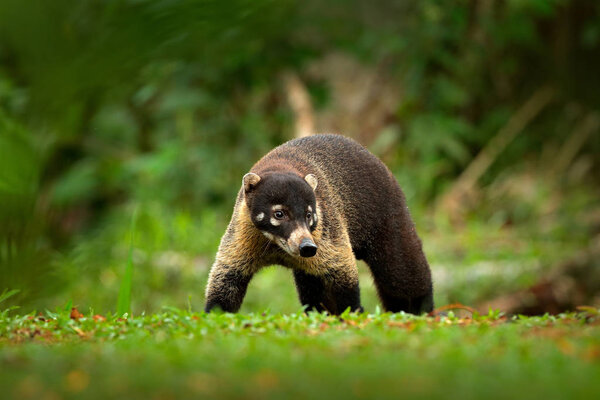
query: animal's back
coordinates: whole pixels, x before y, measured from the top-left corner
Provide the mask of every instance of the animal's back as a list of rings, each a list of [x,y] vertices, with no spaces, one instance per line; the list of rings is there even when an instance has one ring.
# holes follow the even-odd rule
[[[364,252],[374,240],[380,240],[379,236],[391,229],[412,230],[412,222],[406,227],[397,225],[397,221],[406,221],[406,219],[393,217],[407,212],[403,195],[395,179],[387,167],[376,157],[356,141],[339,135],[326,134],[311,136],[290,141],[276,148],[260,160],[253,169],[276,164],[280,160],[288,160],[288,165],[294,165],[301,174],[312,173],[318,176],[321,192],[319,197],[327,200],[344,217],[354,252],[358,259],[364,258]]]

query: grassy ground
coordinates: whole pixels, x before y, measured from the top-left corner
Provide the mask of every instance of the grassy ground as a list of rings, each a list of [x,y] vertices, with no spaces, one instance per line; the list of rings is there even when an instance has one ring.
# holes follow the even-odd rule
[[[530,318],[504,318],[495,313],[469,319],[453,317],[431,318],[377,313],[379,302],[367,267],[359,262],[362,302],[368,314],[337,317],[301,313],[290,270],[278,267],[263,270],[251,283],[240,314],[206,314],[189,311],[202,309],[204,284],[227,219],[208,214],[198,220],[180,211],[175,217],[159,208],[141,207],[135,231],[127,224],[109,224],[113,228],[85,241],[57,260],[58,273],[72,283],[51,299],[43,298],[36,303],[20,303],[27,298],[0,294],[0,309],[16,303],[24,308],[0,313],[0,399],[138,398],[149,399],[192,398],[425,398],[497,399],[504,398],[600,398],[600,310],[592,309],[576,314]],[[417,214],[417,222],[434,276],[436,305],[460,302],[476,306],[481,300],[531,285],[548,269],[588,245],[589,231],[561,222],[513,225],[493,220],[470,221],[459,230]],[[106,313],[120,303],[136,315],[122,320]],[[70,298],[69,305],[55,312],[27,313],[34,308],[52,308]],[[95,309],[84,315],[70,312],[72,303],[82,310]],[[156,313],[166,305],[179,306]]]
[[[53,313],[8,316],[8,312],[0,313],[0,392],[3,398],[59,399],[64,398],[142,398],[146,399],[193,398],[400,398],[542,398],[546,399],[599,398],[600,391],[600,317],[596,309],[556,317],[506,318],[496,314],[459,319],[452,312],[446,317],[416,317],[400,314],[347,314],[340,318],[319,314],[207,314],[170,309],[162,313],[125,319],[81,314],[64,310]]]

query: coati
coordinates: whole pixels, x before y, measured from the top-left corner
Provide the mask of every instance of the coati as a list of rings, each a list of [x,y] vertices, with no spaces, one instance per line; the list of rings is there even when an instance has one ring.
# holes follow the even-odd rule
[[[261,267],[277,264],[291,268],[301,303],[309,310],[326,311],[332,314],[340,314],[349,307],[353,311],[363,311],[360,300],[358,273],[355,259],[364,260],[370,268],[381,302],[387,311],[396,312],[403,311],[415,314],[432,311],[433,307],[433,290],[430,270],[400,187],[387,167],[366,149],[355,141],[340,135],[324,134],[292,140],[274,149],[257,162],[243,178],[230,223],[221,241],[206,289],[206,313],[218,306],[227,313],[239,310],[251,278]]]

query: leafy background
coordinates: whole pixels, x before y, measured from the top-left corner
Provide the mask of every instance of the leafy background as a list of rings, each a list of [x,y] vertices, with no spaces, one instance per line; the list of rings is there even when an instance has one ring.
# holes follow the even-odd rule
[[[165,306],[202,309],[204,284],[221,235],[229,219],[242,174],[267,150],[293,137],[296,115],[288,100],[287,76],[297,77],[310,97],[317,132],[339,132],[357,139],[385,161],[403,187],[434,272],[437,304],[460,301],[472,305],[533,284],[556,264],[600,243],[599,156],[598,112],[600,104],[600,3],[593,1],[558,0],[456,1],[309,1],[234,0],[230,1],[142,0],[27,1],[3,0],[0,4],[0,288],[20,290],[4,304],[17,304],[25,311],[55,307],[70,300],[81,309],[113,310],[129,257],[133,266],[132,311],[136,313],[156,311]],[[276,267],[262,272],[251,284],[243,310],[297,311],[299,307],[289,271]],[[530,99],[548,87],[552,98],[498,151],[464,196],[449,197],[477,156],[494,147],[495,140]],[[365,308],[373,310],[377,302],[366,267],[359,265]]]

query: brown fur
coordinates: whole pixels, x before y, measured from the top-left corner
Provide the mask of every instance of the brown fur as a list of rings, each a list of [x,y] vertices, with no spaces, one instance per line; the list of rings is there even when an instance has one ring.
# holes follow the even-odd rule
[[[291,256],[262,234],[253,224],[246,200],[244,186],[239,192],[231,221],[222,239],[206,290],[207,311],[218,305],[226,311],[237,311],[243,299],[247,285],[253,274],[266,265],[279,264],[293,269],[301,299],[307,306],[340,314],[346,307],[361,309],[358,291],[358,274],[354,257],[364,259],[371,268],[380,296],[387,310],[415,312],[429,311],[433,308],[431,275],[402,193],[390,171],[376,158],[355,142],[337,135],[317,135],[289,142],[268,153],[251,168],[251,172],[261,177],[276,173],[289,173],[304,177],[311,174],[315,177],[305,179],[315,187],[317,225],[311,235],[318,248],[316,256],[308,258]],[[259,184],[253,175],[253,186]]]

